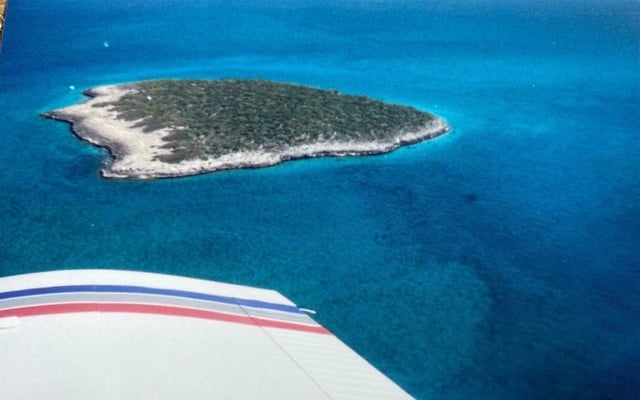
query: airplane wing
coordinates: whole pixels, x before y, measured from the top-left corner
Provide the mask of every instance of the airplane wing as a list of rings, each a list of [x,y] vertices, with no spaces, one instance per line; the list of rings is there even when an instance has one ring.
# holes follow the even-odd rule
[[[178,399],[407,399],[412,397],[285,297],[276,291],[168,275],[116,270],[69,270],[19,275],[0,279],[0,399],[62,398],[67,399]]]

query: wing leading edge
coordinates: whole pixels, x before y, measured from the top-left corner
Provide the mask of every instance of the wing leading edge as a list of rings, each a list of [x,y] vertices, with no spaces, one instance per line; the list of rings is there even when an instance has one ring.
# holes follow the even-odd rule
[[[22,399],[39,398],[62,398],[75,399],[95,397],[131,399],[144,398],[238,399],[243,398],[279,399],[286,398],[324,399],[406,399],[412,397],[281,294],[275,291],[167,275],[115,270],[74,270],[39,273],[0,278],[0,351],[4,355],[0,367],[0,398]]]

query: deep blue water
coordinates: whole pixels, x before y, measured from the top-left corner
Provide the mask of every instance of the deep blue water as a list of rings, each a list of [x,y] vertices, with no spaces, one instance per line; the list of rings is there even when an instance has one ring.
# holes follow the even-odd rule
[[[62,268],[106,267],[170,273],[275,288],[302,306],[317,309],[317,319],[418,399],[640,399],[640,5],[635,1],[499,1],[323,0],[315,1],[95,0],[13,0],[10,5],[0,65],[0,276]],[[415,106],[443,116],[454,129],[448,136],[381,156],[352,159],[320,159],[291,162],[273,168],[225,172],[182,179],[147,182],[101,180],[97,173],[107,154],[75,139],[66,124],[40,118],[39,112],[81,101],[83,89],[98,85],[164,77],[258,77],[340,90]]]

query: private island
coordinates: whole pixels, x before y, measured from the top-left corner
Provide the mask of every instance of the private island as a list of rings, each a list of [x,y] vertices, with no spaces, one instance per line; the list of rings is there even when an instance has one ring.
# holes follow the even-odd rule
[[[261,80],[226,80],[155,80],[93,88],[84,93],[91,98],[76,105],[44,113],[45,117],[70,122],[74,133],[81,139],[108,150],[114,160],[100,171],[104,178],[150,179],[193,175],[222,170],[270,166],[289,160],[311,157],[365,155],[386,153],[402,146],[433,138],[448,131],[449,127],[442,119],[411,107],[385,103],[363,96],[347,95],[334,90],[324,90],[298,85]]]

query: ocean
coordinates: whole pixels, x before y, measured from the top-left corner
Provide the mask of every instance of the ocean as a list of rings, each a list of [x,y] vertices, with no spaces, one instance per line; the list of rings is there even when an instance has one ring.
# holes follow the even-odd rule
[[[9,5],[0,62],[0,276],[55,269],[112,268],[168,273],[276,289],[303,307],[317,310],[316,319],[418,399],[640,399],[640,40],[640,5],[637,1],[417,0],[218,1],[214,0],[12,0]],[[39,113],[82,101],[82,90],[95,86],[159,78],[258,78],[309,85],[417,107],[445,118],[453,129],[443,137],[380,156],[299,160],[264,169],[229,171],[185,178],[151,181],[106,181],[97,174],[109,155],[75,138],[66,124],[42,118]]]

